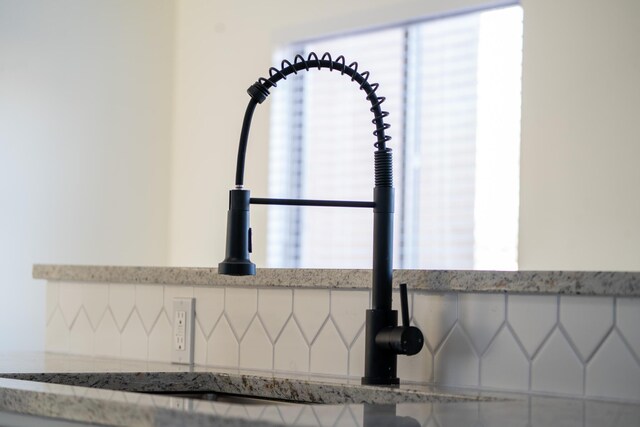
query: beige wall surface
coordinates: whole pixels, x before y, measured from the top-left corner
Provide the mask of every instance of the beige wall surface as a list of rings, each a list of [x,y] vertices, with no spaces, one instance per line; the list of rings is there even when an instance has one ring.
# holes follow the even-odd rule
[[[79,1],[75,0],[47,1],[0,0],[0,351],[42,348],[44,341],[44,282],[31,280],[32,263],[143,264],[166,264],[168,255],[169,161],[172,115],[174,4],[170,1]]]
[[[640,2],[633,0],[602,1],[598,0],[524,0],[524,28],[520,232],[520,269],[640,270],[640,63]]]

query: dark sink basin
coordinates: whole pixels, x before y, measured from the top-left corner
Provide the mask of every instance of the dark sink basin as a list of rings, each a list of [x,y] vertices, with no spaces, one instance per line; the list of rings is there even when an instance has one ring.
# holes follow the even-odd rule
[[[307,403],[287,400],[282,400],[269,398],[230,394],[217,392],[210,392],[205,391],[201,392],[180,392],[158,393],[149,393],[170,397],[175,397],[202,400],[214,402],[248,405],[296,405],[305,404]]]

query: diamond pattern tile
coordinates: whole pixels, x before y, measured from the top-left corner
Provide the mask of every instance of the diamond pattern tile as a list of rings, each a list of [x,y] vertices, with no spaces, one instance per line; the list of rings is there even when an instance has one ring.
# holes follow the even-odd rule
[[[507,303],[508,321],[525,349],[529,357],[533,356],[548,335],[557,323],[558,300],[558,296],[538,295],[509,295]]]
[[[84,309],[81,308],[72,327],[71,326],[69,337],[69,352],[72,354],[87,355],[92,356],[94,351],[94,331]]]
[[[348,353],[344,343],[339,333],[332,320],[328,320],[311,346],[310,355],[310,368],[312,372],[325,374],[342,375],[346,376],[348,372]]]
[[[465,334],[460,325],[456,325],[446,339],[434,357],[434,381],[439,384],[444,384],[456,386],[478,386],[479,377],[479,360],[468,337]]]
[[[164,303],[164,291],[162,286],[148,285],[135,285],[135,303],[136,309],[141,319],[146,332],[149,334],[152,330],[163,309]]]
[[[138,313],[134,310],[129,318],[121,335],[121,354],[124,359],[147,360],[148,356],[148,337]]]
[[[295,318],[303,333],[307,342],[311,343],[329,315],[330,309],[330,294],[328,290],[295,289],[294,292],[294,301],[293,306]]]
[[[172,334],[172,328],[167,315],[164,311],[161,311],[159,316],[154,323],[153,328],[149,334],[148,343],[148,360],[152,361],[169,362],[171,361],[171,343],[170,338]]]
[[[265,370],[273,370],[273,347],[269,338],[268,334],[259,318],[255,317],[253,321],[249,327],[240,344],[240,367],[243,368]]]
[[[207,364],[212,366],[231,367],[237,367],[239,362],[239,348],[238,343],[226,317],[224,315],[218,322],[211,335],[208,340],[207,355]]]
[[[572,342],[578,350],[583,361],[587,361],[612,327],[613,323],[613,299],[608,297],[576,296],[562,296],[560,299],[560,321],[567,332]]]
[[[119,330],[122,331],[135,305],[135,287],[131,285],[121,284],[111,284],[109,287],[109,306]]]
[[[95,333],[95,345],[94,352],[96,356],[103,356],[115,358],[120,357],[121,345],[121,339],[120,332],[112,315],[110,310],[107,310],[97,327]]]
[[[194,341],[194,364],[202,366],[206,365],[207,361],[207,349],[208,343],[207,338],[203,332],[198,322],[195,322]]]
[[[203,333],[208,338],[224,310],[225,296],[225,288],[220,288],[195,287],[193,296],[195,297],[196,311],[196,321],[200,326]]]
[[[369,291],[340,290],[219,288],[125,284],[115,285],[52,282],[47,284],[47,303],[46,350],[130,359],[170,361],[171,322],[166,308],[176,296],[194,296],[196,300],[195,364],[209,366],[326,374],[360,378],[364,370],[364,313],[369,304]],[[416,291],[411,293],[412,319],[425,333],[427,345],[417,357],[399,357],[399,376],[405,380],[503,390],[528,391],[612,399],[640,399],[640,298],[618,298],[600,297],[480,294],[435,294]],[[441,414],[423,417],[422,425],[439,426],[438,420],[465,419],[461,414]],[[345,425],[358,421],[358,415],[348,411],[324,416]],[[264,413],[254,408],[243,412],[248,419],[259,419]],[[284,416],[278,411],[271,414],[294,424],[299,413]],[[394,291],[394,308],[399,306],[399,294]],[[230,410],[228,405],[219,410]]]
[[[292,313],[293,307],[293,291],[289,289],[260,289],[258,292],[258,310],[259,316],[272,342],[274,342]]]
[[[613,331],[586,367],[586,394],[590,396],[640,400],[640,366],[634,358],[616,331]]]
[[[55,311],[58,307],[59,293],[59,289],[60,287],[58,282],[47,282],[46,289],[46,320],[47,324],[51,319]]]
[[[482,354],[486,349],[489,343],[505,320],[505,296],[501,294],[460,294],[458,297],[458,315],[460,324],[464,329],[471,340],[478,354]]]
[[[437,349],[441,344],[445,336],[451,329],[455,323],[457,318],[457,295],[449,293],[445,294],[430,294],[421,292],[414,295],[413,319],[416,325],[422,330],[428,345],[431,349]]]
[[[355,340],[351,345],[349,351],[349,367],[348,376],[358,378],[364,376],[364,366],[365,344],[365,332],[363,327],[360,332],[357,336]]]
[[[400,355],[398,358],[397,367],[398,377],[404,380],[415,382],[433,382],[433,358],[428,346],[423,346],[422,350],[417,355],[409,356]]]
[[[243,288],[227,288],[225,296],[225,313],[230,324],[238,339],[242,338],[257,312],[257,289]]]
[[[98,325],[108,306],[109,286],[106,284],[90,284],[82,286],[82,305],[93,329],[94,331]]]
[[[504,327],[492,342],[482,358],[481,363],[481,385],[484,387],[507,390],[513,390],[524,391],[528,390],[529,384],[529,361],[516,341],[509,328]]]
[[[59,288],[59,305],[64,319],[68,327],[72,327],[74,321],[82,305],[82,290],[83,286],[81,283],[73,282],[66,283],[61,281]]]
[[[531,389],[535,391],[577,395],[581,395],[583,390],[583,366],[560,329],[556,329],[542,347],[532,362],[532,370]]]
[[[366,311],[369,307],[369,291],[330,291],[331,316],[346,343],[351,344],[359,331],[365,324]]]
[[[63,317],[60,309],[58,307],[54,312],[46,327],[46,340],[45,342],[47,351],[65,353],[69,351],[69,330]]]
[[[635,353],[636,357],[640,358],[640,298],[617,298],[617,327]]]

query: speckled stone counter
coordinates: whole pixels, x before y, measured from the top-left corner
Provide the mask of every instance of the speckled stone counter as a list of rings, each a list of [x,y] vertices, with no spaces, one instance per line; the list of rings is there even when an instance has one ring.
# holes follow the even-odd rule
[[[311,269],[258,269],[256,276],[235,277],[218,275],[215,268],[143,267],[59,265],[35,264],[33,268],[33,278],[54,281],[67,281],[113,283],[186,285],[191,286],[240,286],[263,287],[363,289],[371,287],[371,270]],[[553,294],[619,296],[640,296],[640,272],[582,272],[560,271],[521,271],[513,272],[477,271],[404,270],[395,270],[393,284],[408,283],[412,289],[439,292],[502,292],[518,294]]]
[[[0,422],[17,414],[108,425],[139,426],[168,426],[173,425],[196,426],[212,425],[227,426],[280,426],[289,425],[312,426],[389,426],[393,425],[451,427],[476,426],[480,427],[499,426],[594,426],[637,427],[640,423],[640,405],[588,400],[577,400],[515,394],[489,395],[466,391],[414,390],[417,394],[422,393],[421,402],[412,399],[408,389],[392,390],[324,380],[281,378],[193,370],[187,367],[165,364],[88,358],[75,356],[43,354],[0,355],[0,376],[23,379],[0,378]],[[190,388],[207,387],[214,383],[201,382],[198,378],[234,378],[239,381],[226,381],[226,387],[234,383],[232,391],[239,392],[247,388],[269,389],[268,385],[284,394],[291,393],[291,384],[295,384],[296,393],[306,390],[322,394],[323,386],[334,397],[330,405],[261,404],[257,405],[225,403],[149,394],[134,393],[128,390],[144,388],[165,392],[179,390],[190,384]],[[336,390],[348,390],[356,400],[359,393],[405,395],[407,400],[398,399],[392,404],[374,404],[348,403],[348,395],[335,395]],[[64,385],[40,382],[46,380],[66,383]]]

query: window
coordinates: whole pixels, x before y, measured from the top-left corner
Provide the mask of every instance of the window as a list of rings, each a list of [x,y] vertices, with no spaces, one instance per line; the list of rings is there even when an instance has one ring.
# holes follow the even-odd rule
[[[371,73],[370,81],[380,83],[378,94],[387,98],[382,108],[390,113],[389,145],[394,151],[394,186],[396,190],[394,261],[395,268],[467,269],[517,269],[517,248],[521,54],[522,46],[522,7],[511,6],[294,45],[276,53],[277,61],[300,54],[331,52],[333,56],[344,55],[348,63],[354,60]],[[373,185],[373,125],[364,92],[339,73],[326,71],[298,73],[272,92],[269,191],[271,197],[371,200]],[[268,265],[274,267],[337,268],[371,268],[373,214],[370,209],[270,207],[268,223]]]

